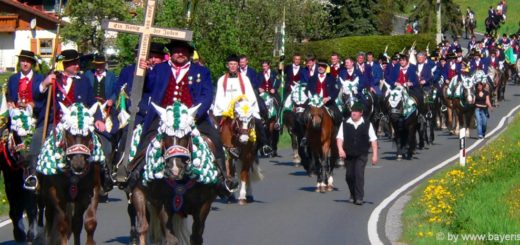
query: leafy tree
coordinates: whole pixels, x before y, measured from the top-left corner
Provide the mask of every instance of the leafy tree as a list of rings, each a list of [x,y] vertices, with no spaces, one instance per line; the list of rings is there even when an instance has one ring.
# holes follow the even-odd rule
[[[70,23],[63,28],[61,34],[65,39],[77,43],[79,52],[89,52],[96,51],[100,53],[104,53],[105,45],[105,31],[101,29],[101,23],[103,19],[110,19],[114,18],[122,20],[129,18],[129,12],[126,4],[124,0],[69,0],[66,5],[64,15],[70,18]]]
[[[376,12],[379,0],[331,0],[332,7],[331,12],[333,28],[336,37],[357,35],[378,34],[377,25],[378,24]]]
[[[436,4],[437,0],[420,0],[417,4],[417,8],[410,16],[410,20],[419,19],[419,24],[420,32],[427,32],[436,33],[437,13],[437,8]],[[458,5],[451,0],[441,0],[442,28],[442,33],[450,33],[454,36],[460,35],[462,31],[462,13],[461,13]]]

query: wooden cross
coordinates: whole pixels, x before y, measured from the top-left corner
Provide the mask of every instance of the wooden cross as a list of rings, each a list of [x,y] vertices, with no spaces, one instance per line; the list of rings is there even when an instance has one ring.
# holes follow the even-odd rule
[[[152,37],[159,37],[187,41],[191,41],[193,33],[191,31],[172,28],[166,28],[154,27],[153,24],[157,0],[147,0],[144,15],[144,25],[138,25],[117,21],[107,20],[103,20],[102,25],[103,29],[112,31],[139,34],[140,36],[138,59],[131,92],[130,97],[131,104],[130,111],[130,116],[128,124],[128,136],[125,143],[125,154],[123,158],[123,164],[118,165],[117,176],[117,181],[121,183],[125,183],[128,173],[127,168],[129,157],[130,148],[132,143],[132,134],[135,123],[135,118],[139,109],[138,106],[142,96],[145,78],[145,69],[139,68],[139,61],[147,59]]]

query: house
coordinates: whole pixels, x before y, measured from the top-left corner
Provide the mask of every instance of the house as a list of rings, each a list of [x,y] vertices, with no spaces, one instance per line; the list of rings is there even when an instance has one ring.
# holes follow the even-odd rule
[[[56,6],[59,1],[55,0],[0,0],[0,72],[11,71],[15,71],[17,63],[17,56],[21,49],[30,50],[39,55],[45,62],[50,62],[54,42],[57,42],[57,48],[58,52],[63,49],[74,48],[74,44],[70,43],[63,43],[55,39],[57,27],[60,21],[56,14]],[[66,24],[63,20],[60,25]],[[62,0],[63,5],[67,0]]]

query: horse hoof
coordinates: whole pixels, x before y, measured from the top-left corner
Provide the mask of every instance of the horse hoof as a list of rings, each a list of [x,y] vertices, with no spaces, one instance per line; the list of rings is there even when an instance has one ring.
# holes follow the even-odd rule
[[[321,186],[320,189],[320,193],[326,193],[326,191],[327,187],[325,186]]]
[[[401,161],[402,159],[402,155],[398,155],[397,158],[398,161]]]
[[[333,185],[329,185],[326,187],[326,191],[328,192],[332,192],[334,190],[334,186]]]
[[[239,205],[243,205],[242,206],[247,204],[247,200],[243,199],[240,199],[238,202]]]
[[[237,200],[234,195],[232,195],[227,198],[227,203],[229,204],[237,202]]]
[[[301,159],[299,157],[295,157],[294,159],[293,157],[293,163],[297,164],[301,163]]]
[[[253,203],[255,201],[253,196],[246,196],[246,199],[247,203]]]

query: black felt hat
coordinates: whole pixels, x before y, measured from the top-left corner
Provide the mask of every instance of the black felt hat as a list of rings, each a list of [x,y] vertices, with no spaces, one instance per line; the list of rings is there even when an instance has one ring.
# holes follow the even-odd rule
[[[355,102],[352,107],[351,110],[352,111],[363,112],[364,110],[364,105],[360,102]]]
[[[106,64],[106,59],[104,55],[96,54],[95,54],[93,59],[92,64],[98,65],[98,64],[102,65],[100,64]]]
[[[65,62],[75,61],[80,59],[80,57],[79,53],[75,50],[71,49],[67,49],[69,50],[64,50],[62,51],[58,60],[62,60],[60,61]]]
[[[189,50],[191,56],[193,54],[195,49],[192,44],[189,43],[185,41],[177,40],[171,40],[169,44],[165,46],[171,51],[175,50],[173,49],[176,48],[183,47]]]
[[[20,55],[19,53],[18,57],[22,57],[30,59],[34,61],[34,62],[38,62],[37,61],[35,54],[31,51],[23,50],[21,50]]]
[[[228,62],[236,62],[238,63],[240,59],[238,58],[240,57],[235,54],[232,54],[228,56],[227,61]]]

